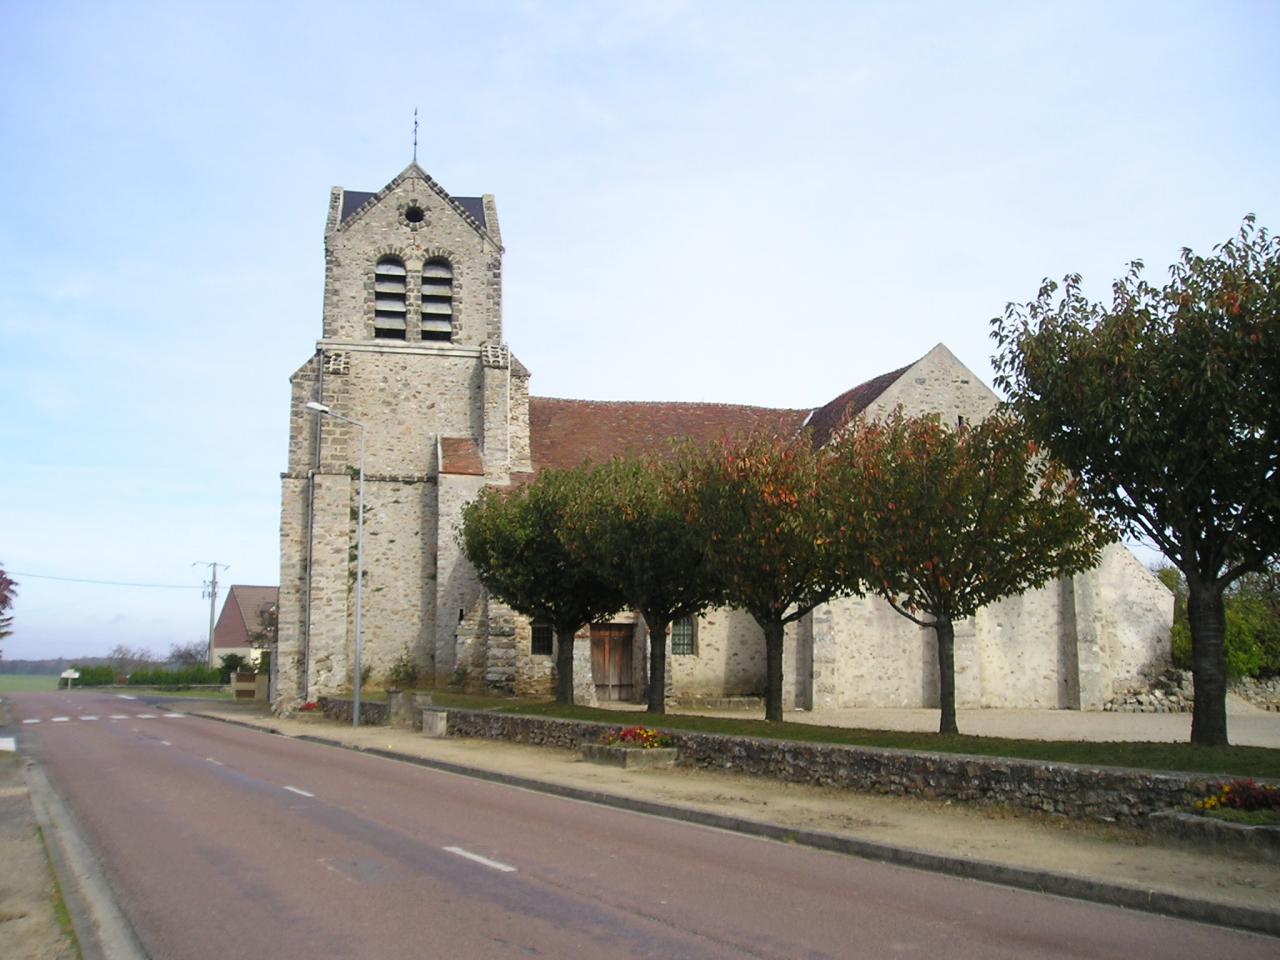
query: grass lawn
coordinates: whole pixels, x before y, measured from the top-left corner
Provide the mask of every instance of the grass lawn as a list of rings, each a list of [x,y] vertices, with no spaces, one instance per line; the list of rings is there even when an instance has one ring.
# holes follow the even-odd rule
[[[449,693],[437,691],[434,698],[437,705],[462,709],[490,709],[502,712],[593,721],[624,726],[640,724],[674,730],[813,742],[903,749],[918,752],[953,753],[1130,768],[1280,779],[1280,750],[1255,747],[1195,747],[1185,743],[1040,741],[910,732],[884,731],[790,723],[771,723],[758,719],[705,717],[669,713],[657,718],[644,713]]]
[[[58,675],[26,674],[19,675],[0,673],[0,694],[22,692],[48,692],[57,690]]]

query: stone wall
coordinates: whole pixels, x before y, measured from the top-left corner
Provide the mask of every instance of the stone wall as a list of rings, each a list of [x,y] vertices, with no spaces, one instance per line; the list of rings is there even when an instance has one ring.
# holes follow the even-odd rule
[[[317,701],[320,710],[327,718],[351,724],[353,718],[354,700],[321,696]],[[388,726],[390,721],[390,705],[385,702],[368,701],[361,699],[361,725],[374,726]]]
[[[1219,779],[1204,775],[1151,772],[1067,764],[755,739],[665,730],[679,750],[679,765],[769,777],[785,781],[875,793],[970,803],[1065,816],[1074,819],[1141,824],[1154,812],[1187,805],[1208,793]],[[598,741],[609,725],[477,711],[448,710],[449,735],[571,748]]]
[[[379,256],[389,254],[401,257],[407,270],[408,342],[419,341],[415,307],[420,301],[420,276],[424,261],[440,256],[450,262],[453,273],[454,343],[476,346],[500,336],[501,274],[500,248],[492,239],[477,231],[473,221],[450,202],[445,193],[417,168],[412,166],[385,187],[377,198],[340,225],[332,211],[332,205],[341,203],[341,189],[331,198],[331,216],[326,234],[326,281],[324,307],[324,338],[331,340],[365,341],[373,336],[373,267]],[[408,223],[403,212],[412,204],[426,213],[419,223]],[[488,212],[496,219],[496,210],[490,203]]]

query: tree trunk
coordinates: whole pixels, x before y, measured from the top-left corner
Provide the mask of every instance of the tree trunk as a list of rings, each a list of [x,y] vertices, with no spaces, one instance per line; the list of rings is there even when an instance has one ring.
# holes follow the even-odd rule
[[[932,625],[936,634],[940,684],[940,704],[941,710],[939,734],[958,734],[955,699],[954,637],[954,623],[948,618],[937,618]]]
[[[779,620],[762,624],[764,630],[766,647],[766,720],[774,722],[783,721],[783,670],[784,624]]]
[[[1187,575],[1188,614],[1191,637],[1194,686],[1194,701],[1190,743],[1201,746],[1228,746],[1226,702],[1225,613],[1222,587],[1206,583],[1199,576]]]
[[[665,622],[655,623],[645,616],[646,624],[649,631],[649,681],[647,703],[647,712],[653,714],[665,714],[666,669],[667,665],[667,632],[669,624]]]
[[[564,628],[557,628],[556,677],[555,697],[557,704],[574,704],[574,672],[573,668],[574,638],[578,627]]]

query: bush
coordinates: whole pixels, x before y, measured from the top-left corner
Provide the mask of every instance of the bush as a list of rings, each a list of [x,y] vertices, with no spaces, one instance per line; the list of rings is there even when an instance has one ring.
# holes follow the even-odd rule
[[[1247,578],[1227,592],[1224,597],[1226,666],[1229,677],[1253,677],[1280,673],[1280,619],[1270,599],[1251,578]],[[1174,619],[1171,635],[1172,657],[1174,666],[1184,670],[1192,670],[1191,639],[1187,608],[1187,590],[1180,572],[1174,567],[1163,567],[1154,572],[1175,595]]]
[[[388,681],[394,686],[401,689],[411,689],[416,687],[419,673],[418,668],[407,653],[401,656],[391,667],[388,673]]]
[[[190,666],[171,670],[159,669],[134,671],[128,678],[128,685],[155,686],[186,686],[221,683],[219,669],[202,666]]]
[[[246,669],[252,669],[252,664],[244,656],[237,654],[228,654],[220,657],[220,665],[218,669],[221,683],[229,683],[231,674]]]
[[[73,681],[74,686],[97,686],[112,685],[116,683],[116,675],[114,670],[110,665],[80,667],[82,666],[74,665],[70,668],[79,672],[80,676]],[[66,688],[68,684],[67,680],[59,679],[59,688]]]

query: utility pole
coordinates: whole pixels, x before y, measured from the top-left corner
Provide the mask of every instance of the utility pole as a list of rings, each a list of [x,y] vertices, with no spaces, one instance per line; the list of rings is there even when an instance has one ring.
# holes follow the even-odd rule
[[[213,667],[215,613],[218,590],[217,571],[219,566],[225,570],[229,569],[229,565],[211,561],[197,561],[192,563],[192,566],[209,566],[211,573],[210,580],[204,582],[205,590],[204,595],[210,598],[210,606],[207,649],[207,665]]]

